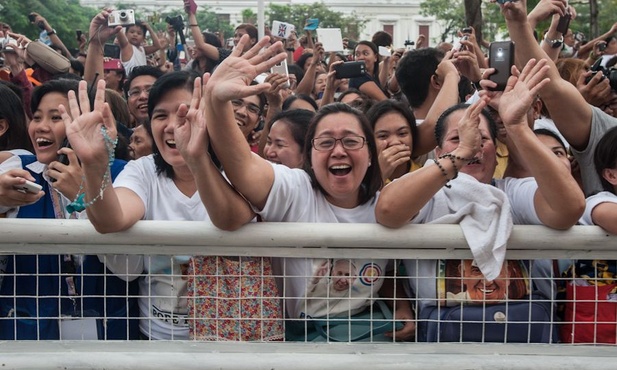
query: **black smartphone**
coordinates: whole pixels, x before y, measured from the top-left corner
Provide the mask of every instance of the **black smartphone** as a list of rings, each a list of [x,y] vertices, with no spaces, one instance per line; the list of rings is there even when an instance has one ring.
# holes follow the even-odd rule
[[[116,59],[120,59],[120,48],[118,45],[112,44],[105,44],[104,47],[104,57],[106,57]]]
[[[34,23],[36,18],[37,17],[33,14],[29,14],[28,17],[29,21],[32,23]]]
[[[494,42],[490,44],[489,53],[489,67],[495,69],[495,71],[488,79],[498,84],[494,90],[501,91],[505,90],[507,83],[507,81],[511,74],[511,69],[514,64],[515,46],[512,41],[502,41],[498,42]]]
[[[336,71],[336,78],[338,79],[358,77],[363,76],[366,72],[366,67],[364,61],[353,61],[351,62],[345,62],[341,64],[334,66],[334,70]]]
[[[69,165],[69,159],[67,155],[63,153],[62,153],[58,155],[57,160],[59,162],[65,165]],[[62,143],[61,148],[65,147],[70,148],[70,144],[67,137],[66,137]],[[51,183],[56,181],[56,179],[52,177],[50,177],[50,178]]]
[[[571,19],[571,14],[567,11],[566,14],[560,17],[556,30],[564,35],[567,33]]]
[[[81,41],[82,31],[80,30],[76,30],[76,39],[79,43]]]

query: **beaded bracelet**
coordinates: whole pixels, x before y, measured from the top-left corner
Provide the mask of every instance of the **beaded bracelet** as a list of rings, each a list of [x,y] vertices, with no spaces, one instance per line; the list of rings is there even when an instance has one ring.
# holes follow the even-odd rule
[[[445,185],[443,185],[447,188],[451,188],[451,186],[448,182],[452,179],[448,179],[447,171],[446,170],[437,159],[433,159],[434,162],[438,167],[439,168],[446,179],[447,181]]]
[[[83,192],[84,188],[85,176],[82,176],[82,180],[79,189],[75,198],[70,204],[66,206],[66,210],[70,213],[82,211],[93,204],[98,200],[103,198],[104,191],[109,183],[111,183],[111,166],[115,159],[115,150],[118,140],[118,139],[112,139],[108,133],[106,127],[102,126],[101,131],[104,139],[108,154],[108,167],[103,177],[99,194],[91,200],[85,203],[85,192]]]
[[[464,162],[467,162],[467,164],[474,164],[479,163],[479,159],[475,157],[470,158],[466,158],[455,155],[451,153],[447,153],[440,156],[439,159],[445,158],[449,158],[454,162],[455,159],[457,159]]]
[[[453,180],[457,178],[458,176],[459,169],[458,168],[456,165],[455,156],[451,155],[443,155],[445,156],[440,156],[439,159],[444,158],[449,158],[453,166],[455,173],[454,177],[453,177],[449,180]]]

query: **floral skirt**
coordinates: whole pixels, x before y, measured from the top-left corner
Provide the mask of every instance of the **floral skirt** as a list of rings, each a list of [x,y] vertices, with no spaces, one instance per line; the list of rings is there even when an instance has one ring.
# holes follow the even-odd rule
[[[251,257],[196,256],[191,258],[188,271],[188,292],[190,331],[190,338],[197,340],[224,341],[275,341],[284,339],[283,311],[269,258]]]

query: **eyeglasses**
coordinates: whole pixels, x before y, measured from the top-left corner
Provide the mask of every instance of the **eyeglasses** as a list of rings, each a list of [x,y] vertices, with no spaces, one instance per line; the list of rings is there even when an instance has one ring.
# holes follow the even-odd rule
[[[241,99],[235,99],[231,101],[235,111],[236,110],[242,108],[243,106],[246,107],[247,111],[252,114],[254,115],[258,115],[262,112],[261,111],[260,107],[255,104],[251,103],[246,103]]]
[[[347,136],[338,139],[333,137],[324,137],[314,138],[312,141],[312,145],[315,150],[320,151],[329,151],[334,149],[338,141],[340,141],[344,149],[349,150],[358,150],[364,147],[366,140],[364,137],[358,136]]]
[[[128,91],[128,97],[133,98],[139,96],[144,92],[148,95],[152,87],[152,85],[141,88],[135,88]]]

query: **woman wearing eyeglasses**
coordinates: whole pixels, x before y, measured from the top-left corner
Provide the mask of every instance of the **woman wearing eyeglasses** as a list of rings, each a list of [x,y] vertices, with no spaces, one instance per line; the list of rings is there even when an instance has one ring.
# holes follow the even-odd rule
[[[234,119],[232,101],[241,97],[253,95],[267,89],[268,85],[247,86],[256,76],[285,58],[280,42],[276,43],[261,54],[257,52],[270,42],[266,37],[243,56],[236,50],[218,68],[208,81],[204,91],[208,129],[214,149],[234,187],[246,198],[263,220],[274,222],[292,222],[375,223],[374,208],[378,192],[382,183],[377,157],[375,141],[370,125],[362,113],[344,104],[328,104],[318,112],[309,125],[304,153],[304,169],[292,169],[283,165],[273,164],[251,153]],[[387,260],[351,259],[334,263],[326,259],[287,258],[279,260],[275,275],[282,274],[285,278],[283,295],[288,316],[299,321],[286,323],[288,340],[326,340],[327,335],[321,335],[313,318],[354,315],[378,314],[379,308],[371,307],[379,296],[393,296],[384,285]],[[411,311],[407,301],[397,301],[395,319],[412,319]],[[391,321],[389,326],[380,333],[373,331],[366,339],[375,341],[393,336],[394,325]],[[409,320],[403,329],[396,332],[396,339],[404,339],[413,336],[414,324]],[[334,338],[334,330],[329,330],[330,340],[350,340],[359,339],[352,327],[352,337],[348,337],[346,329],[343,338]],[[340,276],[347,276],[346,289],[341,289]],[[240,45],[249,42],[246,36],[240,40]]]

